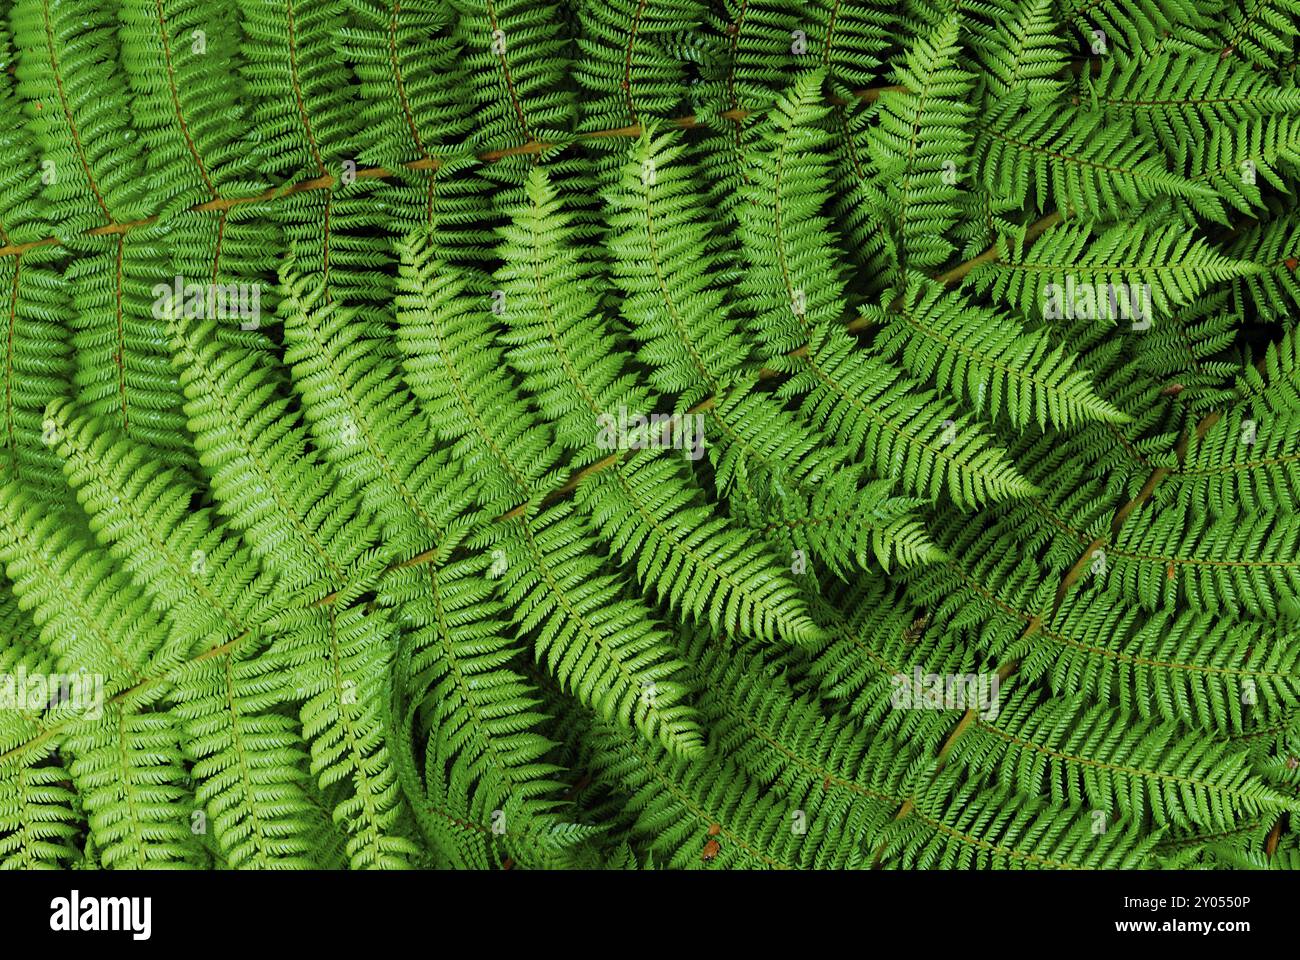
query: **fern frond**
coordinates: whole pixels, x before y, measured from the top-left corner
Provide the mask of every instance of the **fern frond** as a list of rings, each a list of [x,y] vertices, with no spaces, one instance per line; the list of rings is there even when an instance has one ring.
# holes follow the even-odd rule
[[[896,368],[856,348],[847,333],[828,337],[804,370],[781,389],[783,393],[808,392],[800,411],[811,421],[824,423],[833,438],[874,465],[879,474],[897,477],[905,488],[934,499],[944,492],[959,504],[976,504],[1032,494],[1036,489],[1015,470],[989,436],[950,406],[922,390]]]
[[[971,146],[970,120],[973,112],[969,100],[973,82],[969,73],[957,65],[958,21],[953,17],[914,44],[903,66],[895,70],[895,81],[902,89],[882,94],[879,125],[871,129],[865,143],[875,166],[873,173],[885,196],[894,234],[895,257],[901,269],[922,270],[944,262],[954,247],[945,238],[957,217],[958,183],[967,175],[966,155]]]
[[[967,282],[1033,317],[1084,317],[1102,321],[1130,321],[1141,327],[1147,321],[1155,325],[1176,306],[1188,303],[1211,285],[1260,272],[1256,265],[1227,257],[1190,233],[1177,228],[1145,229],[1138,225],[1116,225],[1093,237],[1089,223],[1064,225],[1046,233],[1029,249],[973,270]]]
[[[1006,418],[1014,426],[1021,428],[1034,421],[1044,430],[1049,425],[1066,428],[1084,420],[1123,422],[1127,417],[1095,393],[1084,371],[1077,370],[1061,343],[1054,346],[1044,330],[1023,334],[1005,316],[945,295],[940,287],[912,280],[893,320],[888,310],[868,310],[865,315],[884,327],[875,344],[883,355],[901,354],[904,364],[917,378],[933,379],[939,388],[963,398],[980,413],[987,407],[990,419]]]

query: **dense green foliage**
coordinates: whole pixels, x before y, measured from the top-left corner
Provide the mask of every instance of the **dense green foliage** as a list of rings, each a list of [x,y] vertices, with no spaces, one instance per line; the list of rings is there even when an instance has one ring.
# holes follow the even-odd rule
[[[4,320],[0,438],[0,864],[10,867],[578,867],[811,868],[1284,866],[1300,861],[1300,428],[1300,1],[1273,0],[311,0],[0,0],[0,283]]]

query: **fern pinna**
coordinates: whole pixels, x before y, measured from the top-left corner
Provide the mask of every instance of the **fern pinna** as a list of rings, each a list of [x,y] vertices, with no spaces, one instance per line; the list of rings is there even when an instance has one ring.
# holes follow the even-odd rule
[[[1300,511],[1300,211],[1300,5],[1293,0],[1154,0],[1111,2],[884,0],[2,0],[0,37],[0,285],[6,310],[0,469],[0,864],[22,868],[1090,868],[1286,866],[1300,859]]]

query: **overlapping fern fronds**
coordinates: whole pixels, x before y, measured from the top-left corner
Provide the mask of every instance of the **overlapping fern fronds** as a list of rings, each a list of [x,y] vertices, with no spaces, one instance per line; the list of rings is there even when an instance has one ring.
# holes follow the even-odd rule
[[[0,865],[13,868],[1092,868],[1288,866],[1300,860],[1300,346],[1294,316],[1300,301],[1300,5],[1293,0],[993,1],[972,6],[939,0],[320,0],[0,0],[0,344]]]

